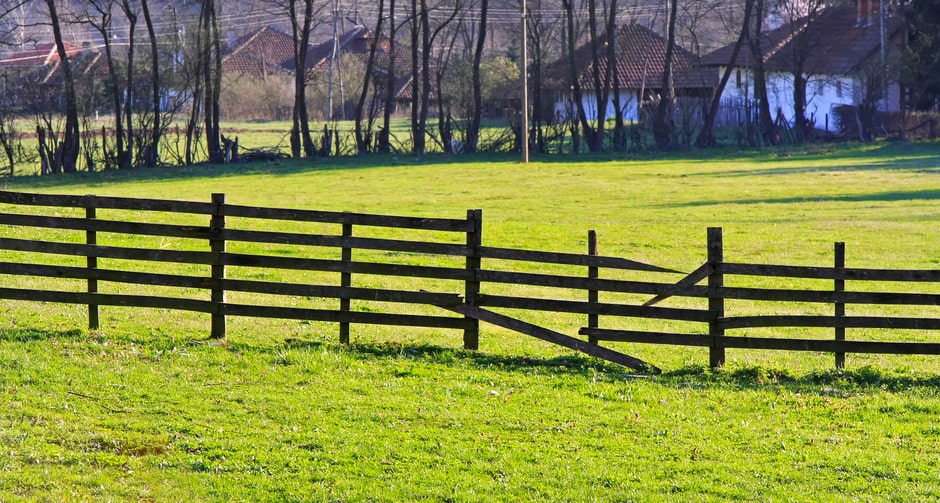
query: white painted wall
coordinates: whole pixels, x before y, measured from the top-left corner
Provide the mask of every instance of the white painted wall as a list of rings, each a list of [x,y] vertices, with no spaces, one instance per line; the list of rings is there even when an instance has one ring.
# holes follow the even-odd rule
[[[611,119],[615,117],[619,110],[622,114],[624,121],[631,122],[638,120],[637,103],[638,89],[621,89],[619,106],[615,105],[612,94],[608,97],[606,109],[603,115],[603,119]],[[555,99],[554,114],[556,120],[564,121],[572,119],[576,112],[570,94],[561,94]],[[596,97],[594,91],[585,91],[582,96],[582,105],[589,121],[596,121],[599,115],[597,110]]]
[[[837,127],[834,118],[834,109],[840,105],[856,105],[861,99],[862,81],[854,76],[842,75],[809,76],[806,91],[807,99],[805,116],[814,120],[815,127],[822,130],[836,131]],[[793,96],[793,74],[775,72],[767,74],[767,92],[771,113],[776,117],[778,108],[784,116],[792,125],[794,117]],[[754,99],[753,75],[750,70],[743,68],[734,70],[723,92],[722,99]],[[886,99],[882,101],[881,111],[898,111],[899,91],[896,84],[891,84]],[[718,71],[720,76],[724,70],[722,66]]]

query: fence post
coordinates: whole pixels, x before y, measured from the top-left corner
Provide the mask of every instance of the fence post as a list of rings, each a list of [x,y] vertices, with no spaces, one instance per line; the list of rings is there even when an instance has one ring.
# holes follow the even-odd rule
[[[712,267],[714,272],[708,277],[710,322],[709,323],[709,335],[713,338],[709,353],[710,367],[716,369],[723,366],[725,362],[725,348],[719,344],[719,338],[724,336],[724,329],[721,324],[721,320],[725,315],[724,299],[720,295],[719,291],[723,286],[723,245],[722,228],[718,227],[708,228],[708,262]]]
[[[466,268],[468,276],[465,285],[465,303],[469,306],[476,306],[480,292],[479,272],[481,265],[481,259],[479,255],[479,248],[482,244],[482,209],[476,209],[467,211],[467,217],[469,228],[466,239],[468,250],[466,261]],[[477,351],[479,343],[479,320],[465,316],[467,324],[464,333],[464,349]]]
[[[845,290],[844,270],[845,270],[845,242],[836,242],[834,248],[834,265],[835,271],[834,289],[837,295]],[[845,315],[845,303],[836,301],[834,305],[835,325],[835,340],[840,341],[845,341],[845,328],[840,321]],[[841,370],[845,368],[845,352],[835,352],[835,365],[837,369]]]
[[[588,235],[588,255],[593,256],[598,256],[597,237],[596,230],[589,230]],[[599,300],[598,291],[594,288],[588,288],[588,298],[589,308],[595,308]],[[599,323],[598,315],[593,313],[588,314],[588,328],[599,328]],[[597,279],[599,275],[598,267],[594,266],[589,266],[588,271],[588,279]],[[589,336],[589,343],[593,344],[597,344],[598,340],[595,336]]]
[[[343,271],[341,274],[341,287],[345,289],[351,287],[351,275],[350,266],[352,258],[352,249],[348,245],[344,244],[341,253],[341,260],[343,264]],[[339,336],[341,344],[349,344],[350,340],[350,323],[347,321],[340,321],[340,332]],[[340,311],[345,314],[350,312],[351,305],[349,296],[344,291],[340,298]],[[352,236],[352,223],[344,223],[342,227],[342,235],[344,239]]]
[[[95,271],[98,267],[96,253],[90,249],[97,245],[97,238],[96,231],[91,228],[93,222],[96,218],[96,209],[93,195],[89,195],[89,205],[85,208],[86,212],[86,244],[89,248],[89,252],[86,258],[86,266],[90,273],[87,283],[87,290],[90,295],[98,292],[98,284]],[[88,321],[90,330],[97,330],[99,327],[99,308],[98,304],[88,303]]]
[[[211,275],[211,302],[214,307],[211,324],[211,338],[220,339],[226,337],[226,323],[223,305],[225,301],[225,291],[223,285],[223,281],[225,277],[225,267],[222,257],[226,250],[226,242],[223,234],[225,227],[225,218],[224,211],[225,195],[220,193],[213,193],[211,197],[214,208],[210,223],[210,250],[212,254]]]

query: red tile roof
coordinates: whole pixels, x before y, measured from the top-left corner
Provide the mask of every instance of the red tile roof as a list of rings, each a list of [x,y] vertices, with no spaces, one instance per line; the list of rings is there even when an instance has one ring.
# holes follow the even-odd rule
[[[661,86],[665,69],[666,53],[666,41],[662,36],[643,26],[636,24],[622,26],[617,32],[616,39],[617,49],[615,56],[620,87],[624,89],[655,89]],[[676,88],[697,89],[714,87],[717,83],[717,78],[710,72],[703,72],[696,66],[697,56],[677,45],[674,48],[672,66],[674,84]],[[594,89],[594,84],[592,76],[593,64],[590,45],[586,44],[576,50],[575,59],[579,68],[579,80],[583,89]],[[546,74],[567,75],[567,64],[563,58],[546,68]],[[606,53],[602,52],[598,62],[601,76],[606,70],[607,61]],[[567,77],[560,84],[567,88]]]
[[[856,6],[839,6],[826,9],[813,19],[804,18],[794,23],[788,24],[764,34],[762,44],[767,70],[786,72],[793,68],[795,58],[805,54],[804,72],[811,74],[845,75],[851,73],[878,51],[881,43],[880,30],[880,16],[872,16],[869,22],[859,23]],[[701,64],[708,66],[728,65],[733,44],[719,49],[702,58]],[[896,15],[886,20],[886,35],[889,41],[896,35],[902,24],[902,19]],[[750,67],[754,63],[748,47],[742,47],[735,66]]]
[[[263,79],[266,75],[287,71],[285,65],[293,60],[294,48],[292,37],[270,27],[266,26],[240,39],[227,55],[223,57],[223,72],[247,75]]]
[[[794,59],[805,54],[804,72],[811,74],[846,75],[853,72],[879,50],[881,42],[880,16],[872,16],[870,22],[857,23],[857,12],[854,6],[828,8],[800,32],[786,43],[767,60],[768,70],[787,71],[793,68]],[[886,36],[889,40],[901,28],[901,19],[897,17],[889,17],[885,22]]]
[[[27,50],[12,54],[4,58],[0,59],[0,66],[11,67],[44,66],[60,62],[59,56],[55,43],[45,43],[36,45],[33,49]],[[70,57],[79,54],[83,51],[82,47],[68,43],[64,43],[67,56]]]

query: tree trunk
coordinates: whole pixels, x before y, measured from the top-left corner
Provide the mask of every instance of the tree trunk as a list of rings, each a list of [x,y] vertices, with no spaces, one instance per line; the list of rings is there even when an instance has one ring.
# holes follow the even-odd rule
[[[395,0],[389,0],[389,52],[388,57],[389,61],[386,73],[386,80],[385,86],[386,95],[384,101],[382,125],[379,132],[377,150],[381,152],[387,153],[391,151],[390,138],[390,125],[392,109],[395,105],[396,88],[395,81],[396,40],[397,28],[395,21]]]
[[[80,148],[80,134],[77,99],[71,65],[63,40],[60,20],[54,0],[46,0],[55,43],[63,74],[66,96],[66,120],[63,140],[59,147],[60,151],[55,156],[53,171],[60,171],[68,173],[76,171]]]
[[[654,140],[660,149],[666,149],[672,147],[674,143],[673,109],[674,97],[672,66],[672,56],[674,52],[675,40],[675,28],[677,13],[677,0],[671,0],[668,21],[668,33],[664,65],[664,71],[662,83],[662,92],[653,125]]]
[[[762,34],[762,23],[764,14],[765,0],[756,0],[753,35],[750,40],[750,48],[752,53],[754,78],[754,96],[759,108],[758,119],[761,136],[765,142],[776,145],[780,140],[776,130],[773,117],[770,110],[767,89],[764,57],[761,40]]]
[[[161,82],[159,62],[159,47],[149,7],[148,0],[141,0],[141,4],[150,42],[151,56],[152,115],[152,128],[150,136],[150,143],[143,156],[143,162],[145,166],[154,167],[159,160],[159,150],[163,127],[161,113],[161,104],[160,100]]]
[[[748,38],[749,34],[750,18],[753,11],[754,4],[754,0],[745,0],[744,17],[740,34],[736,41],[729,61],[722,75],[717,88],[713,92],[712,98],[704,119],[702,128],[696,140],[696,146],[700,148],[708,147],[712,147],[716,145],[714,134],[714,123],[717,117],[721,102],[721,98],[725,87],[732,73],[735,69],[737,58],[744,43]]]
[[[355,114],[355,135],[357,146],[357,151],[361,153],[368,152],[371,148],[372,129],[373,123],[371,119],[371,113],[368,128],[368,132],[364,135],[362,125],[365,103],[368,96],[375,64],[375,57],[381,34],[384,17],[384,10],[385,0],[379,0],[378,15],[372,46],[370,48],[361,91],[356,107]]]
[[[480,9],[480,20],[475,48],[473,53],[472,72],[473,102],[473,107],[471,119],[467,133],[467,142],[465,149],[469,152],[477,152],[479,141],[479,135],[482,117],[482,84],[480,71],[483,53],[484,52],[487,29],[488,5],[490,0],[481,0]]]

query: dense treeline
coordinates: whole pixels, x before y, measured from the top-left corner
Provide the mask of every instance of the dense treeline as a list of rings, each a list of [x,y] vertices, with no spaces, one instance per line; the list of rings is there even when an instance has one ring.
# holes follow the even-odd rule
[[[805,68],[806,55],[818,49],[809,43],[791,45],[793,120],[780,122],[781,111],[769,109],[766,35],[772,24],[797,26],[838,2],[819,0],[667,0],[546,0],[526,3],[515,0],[245,0],[1,0],[0,39],[5,53],[1,66],[4,92],[0,105],[0,142],[10,175],[18,164],[38,163],[42,173],[231,161],[239,156],[237,140],[223,136],[223,121],[247,118],[289,119],[286,144],[255,155],[303,157],[397,151],[463,153],[518,150],[525,141],[533,152],[549,153],[705,146],[720,144],[724,92],[737,61],[749,60],[754,92],[730,126],[744,130],[726,139],[754,145],[810,141],[816,137],[806,107],[812,74]],[[891,78],[899,83],[902,123],[917,110],[934,110],[938,96],[936,35],[940,0],[885,2],[885,12],[906,18],[898,61],[870,70],[869,93],[856,108],[861,131],[868,131]],[[290,39],[288,71],[264,69],[264,79],[248,79],[223,70],[223,60],[241,39],[267,25]],[[721,67],[698,67],[688,62],[724,45],[734,49]],[[362,51],[345,51],[339,46],[342,34],[359,25],[366,27]],[[646,40],[625,64],[623,53],[639,32]],[[529,102],[522,104],[520,82],[526,72]],[[639,84],[628,83],[630,71],[643,73]],[[324,64],[315,61],[324,46],[328,49]],[[395,118],[406,120],[407,128],[392,124]]]

